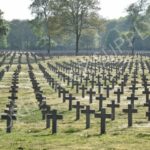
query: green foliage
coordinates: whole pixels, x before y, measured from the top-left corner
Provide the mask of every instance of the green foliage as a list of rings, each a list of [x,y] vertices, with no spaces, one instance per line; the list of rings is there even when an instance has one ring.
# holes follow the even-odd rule
[[[92,13],[97,13],[97,12],[99,9],[98,4],[99,6],[99,1],[97,0],[64,0],[63,2],[62,0],[61,7],[62,9],[60,10],[62,15],[63,21],[64,21],[63,23],[65,28],[70,30],[71,31],[75,34],[76,55],[78,55],[79,48],[79,44],[80,38],[82,34],[83,29],[88,28],[89,24],[88,25],[87,17]]]
[[[76,48],[76,55],[80,49],[96,49],[100,48],[105,49],[110,49],[131,50],[129,49],[145,50],[149,49],[150,45],[150,25],[150,7],[146,0],[140,0],[135,3],[131,4],[127,9],[128,15],[127,17],[120,18],[117,20],[107,20],[100,17],[98,13],[99,9],[99,0],[65,0],[61,1],[51,0],[32,0],[32,5],[31,3],[30,8],[35,17],[32,21],[23,21],[15,20],[7,23],[3,19],[2,14],[4,14],[0,11],[0,49],[7,48],[16,50],[25,49],[41,49],[50,51],[50,49],[58,50],[72,49]],[[7,36],[8,30],[8,25],[9,23],[9,33]]]
[[[32,23],[34,32],[36,32],[40,40],[40,43],[44,44],[45,48],[47,43],[47,45],[48,53],[53,46],[62,47],[68,47],[73,48],[75,45],[76,49],[76,53],[78,53],[79,45],[79,43],[82,48],[86,47],[84,46],[87,42],[87,40],[88,40],[92,41],[87,43],[91,43],[91,47],[92,47],[96,46],[92,42],[97,43],[91,38],[96,37],[97,37],[97,33],[98,31],[98,35],[102,29],[102,25],[104,20],[98,17],[97,13],[99,1],[97,0],[66,0],[62,1],[48,0],[34,0],[30,6],[32,12],[35,16],[35,19],[30,23]],[[89,29],[87,28],[96,28],[92,31],[96,34],[91,36],[89,34],[88,38],[83,35],[81,41],[79,42],[82,32],[85,33],[85,29]],[[75,40],[76,42],[72,41]]]
[[[95,36],[98,36],[96,30],[92,29],[84,29],[81,37],[80,43],[80,47],[82,47],[82,49],[86,49],[87,50],[95,48],[98,48],[99,44],[98,46],[98,37]]]
[[[6,22],[3,18],[3,13],[0,9],[0,48],[7,48],[7,40],[8,26]]]
[[[135,50],[133,49],[140,50],[148,50],[150,46],[149,42],[150,34],[150,29],[149,25],[150,21],[149,18],[150,6],[148,5],[145,6],[146,1],[144,0],[142,2],[142,0],[137,3],[131,4],[128,8],[127,10],[129,15],[126,17],[121,18],[117,20],[108,20],[106,25],[106,29],[104,33],[102,35],[102,43],[104,43],[104,49],[110,49],[110,48],[109,44],[110,45],[113,47],[111,49],[127,50]],[[117,30],[118,34],[119,33],[117,37],[116,33],[113,33],[112,30]],[[118,39],[119,42],[116,44],[112,44]]]
[[[52,46],[52,39],[53,35],[57,34],[59,30],[57,30],[61,28],[61,27],[59,23],[59,19],[56,14],[57,10],[59,9],[58,6],[58,1],[52,0],[34,0],[30,6],[30,10],[31,9],[33,14],[36,16],[32,23],[35,25],[34,30],[39,30],[38,34],[40,38],[42,36],[40,36],[41,34],[46,37],[41,39],[43,40],[44,38],[46,41],[44,43],[48,44],[44,46],[48,47],[47,48],[49,54]],[[40,28],[39,26],[40,24]],[[36,28],[38,29],[35,29]]]
[[[0,9],[0,37],[7,34],[8,29],[7,28],[6,23],[3,19],[3,15],[2,17],[3,13]]]
[[[24,21],[14,20],[10,22],[10,31],[8,35],[8,40],[9,46],[11,49],[18,50],[35,49],[36,47],[37,39],[33,32],[32,31],[30,25],[28,21]]]
[[[1,49],[5,49],[8,48],[7,36],[5,35],[3,35],[0,39],[0,47]]]
[[[135,44],[136,41],[139,35],[139,32],[145,31],[146,25],[147,24],[144,24],[143,14],[144,16],[146,12],[145,11],[145,6],[147,2],[147,0],[139,0],[138,2],[134,3],[133,3],[129,6],[127,10],[129,19],[131,23],[130,26],[131,24],[129,32],[132,32],[132,36],[133,35],[131,40],[132,42],[132,54],[134,54]],[[144,25],[145,27],[143,31],[143,29]]]
[[[112,30],[108,33],[108,34],[106,42],[106,49],[109,49],[107,50],[111,49],[115,50],[118,49],[117,45],[117,43],[118,45],[117,40],[120,36],[119,32],[115,29],[114,29]]]

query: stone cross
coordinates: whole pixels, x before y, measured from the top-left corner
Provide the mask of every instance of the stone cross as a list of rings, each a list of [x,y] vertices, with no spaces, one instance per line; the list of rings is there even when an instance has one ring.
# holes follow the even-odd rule
[[[58,119],[61,120],[63,119],[63,116],[62,115],[58,115],[57,112],[57,110],[53,110],[52,113],[53,114],[47,114],[47,117],[50,119],[52,119],[52,134],[58,133],[57,132],[57,121]]]
[[[50,119],[49,115],[53,114],[52,113],[51,107],[49,106],[47,106],[47,110],[45,111],[46,123],[46,128],[50,128]]]
[[[107,107],[110,107],[111,109],[112,118],[110,119],[115,120],[115,108],[119,108],[119,104],[115,104],[115,103],[114,99],[111,104],[107,104]]]
[[[69,101],[69,111],[73,110],[72,109],[72,101],[77,99],[71,95],[73,94],[69,94],[69,96],[65,98],[65,99]]]
[[[93,96],[94,94],[95,96],[96,92],[95,93],[91,87],[89,91],[87,91],[87,94],[89,94],[89,103],[92,103],[93,101]]]
[[[88,76],[84,78],[85,82],[85,85],[88,86],[88,81],[90,80]]]
[[[91,85],[91,89],[92,87],[93,89],[96,82],[93,77],[91,81],[90,80]]]
[[[123,95],[124,93],[124,86],[126,86],[125,82],[123,81],[118,85],[121,86],[121,91]]]
[[[122,93],[123,95],[123,92],[119,89],[115,92],[113,93],[117,95],[117,102],[120,103],[120,97]]]
[[[83,84],[82,87],[78,88],[82,91],[82,98],[86,97],[85,96],[85,90],[87,90],[87,89]]]
[[[147,103],[150,99],[149,98],[150,91],[147,87],[143,93],[144,94],[146,94],[146,101]]]
[[[146,116],[148,117],[148,121],[150,121],[150,99],[148,102],[143,105],[146,107],[148,107],[148,112],[146,112]]]
[[[112,115],[110,114],[106,114],[106,109],[104,108],[101,109],[101,114],[95,114],[95,118],[101,118],[101,132],[99,133],[104,134],[105,134],[106,130],[106,118],[112,118]]]
[[[82,113],[86,115],[86,129],[90,128],[90,115],[95,113],[95,110],[90,110],[90,106],[86,106],[86,109],[85,110],[81,110],[81,114]]]
[[[108,99],[109,97],[109,93],[112,88],[109,87],[109,85],[107,85],[106,88],[104,88],[106,91],[106,95]]]
[[[63,89],[63,94],[62,92],[63,96],[63,104],[66,100],[66,94],[68,94],[70,92],[65,89]]]
[[[58,97],[60,98],[61,97],[61,93],[63,93],[63,89],[64,90],[62,86],[61,88],[60,84],[57,88],[58,90]]]
[[[100,112],[103,107],[103,101],[106,100],[106,97],[103,97],[103,95],[101,93],[98,98],[97,96],[96,99],[97,100],[99,101],[99,110]]]
[[[100,95],[101,91],[101,87],[104,85],[100,82],[99,81],[96,85],[98,88],[98,92]]]
[[[131,97],[126,97],[128,98],[126,99],[131,101],[131,104],[134,108],[134,101],[139,99],[137,98],[139,97],[135,97],[135,96],[132,92]]]
[[[13,124],[13,120],[16,120],[16,115],[4,114],[0,116],[2,117],[1,118],[2,120],[6,120],[7,121],[6,125],[7,127],[6,126],[6,131],[7,133],[11,133],[11,131]]]
[[[77,100],[76,105],[71,106],[74,108],[76,108],[76,120],[79,120],[80,118],[80,109],[83,109],[84,107],[84,105],[80,105],[80,102],[78,101]]]
[[[133,94],[134,93],[135,95],[135,91],[139,89],[136,87],[136,84],[132,84],[132,87],[129,87],[130,91],[131,89]]]
[[[128,109],[123,109],[124,114],[125,113],[128,113],[128,127],[131,127],[132,125],[132,115],[133,113],[137,113],[137,109],[134,109],[132,105],[130,103],[128,106]]]

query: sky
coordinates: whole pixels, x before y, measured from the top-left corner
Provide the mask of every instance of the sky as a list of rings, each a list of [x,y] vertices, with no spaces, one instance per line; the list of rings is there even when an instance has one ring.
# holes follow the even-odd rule
[[[101,15],[106,18],[109,19],[117,19],[119,18],[127,15],[126,10],[127,7],[132,3],[137,2],[137,0],[101,0],[100,3],[101,3],[100,6],[101,7],[100,14]]]
[[[0,8],[4,13],[3,18],[9,21],[13,20],[14,19],[18,19],[22,20],[27,19],[31,19],[34,17],[31,15],[31,11],[29,9],[29,5],[31,4],[32,0],[0,0]],[[135,2],[138,0],[101,0],[100,8],[101,7],[100,15],[108,19],[118,19],[118,18],[126,15],[125,9],[133,2]]]

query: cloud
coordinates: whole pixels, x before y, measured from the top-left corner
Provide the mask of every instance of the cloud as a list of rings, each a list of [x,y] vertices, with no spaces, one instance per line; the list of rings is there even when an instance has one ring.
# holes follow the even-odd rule
[[[138,1],[136,0],[101,0],[101,9],[100,14],[106,18],[110,19],[114,19],[114,18],[116,19],[122,16],[125,16],[126,14],[126,13],[125,9],[132,3]]]
[[[0,0],[0,8],[4,13],[4,17],[6,20],[19,19],[31,19],[32,17],[30,12],[32,11],[29,10],[29,6],[31,2],[31,0]]]

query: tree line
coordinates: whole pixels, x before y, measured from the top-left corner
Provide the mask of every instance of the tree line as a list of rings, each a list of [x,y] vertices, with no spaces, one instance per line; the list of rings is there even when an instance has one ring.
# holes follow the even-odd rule
[[[37,0],[33,0],[30,6],[30,8],[35,17],[33,20],[14,20],[10,22],[5,21],[2,16],[2,12],[0,10],[0,49],[27,50],[46,50],[50,54],[51,50],[71,50],[75,49],[75,54],[78,55],[79,50],[90,50],[94,49],[99,50],[115,50],[113,51],[131,50],[133,55],[134,50],[148,50],[150,46],[150,29],[149,25],[150,21],[150,6],[147,0],[139,0],[135,3],[133,3],[127,8],[128,16],[124,17],[114,20],[107,20],[100,16],[100,4],[99,0]]]

